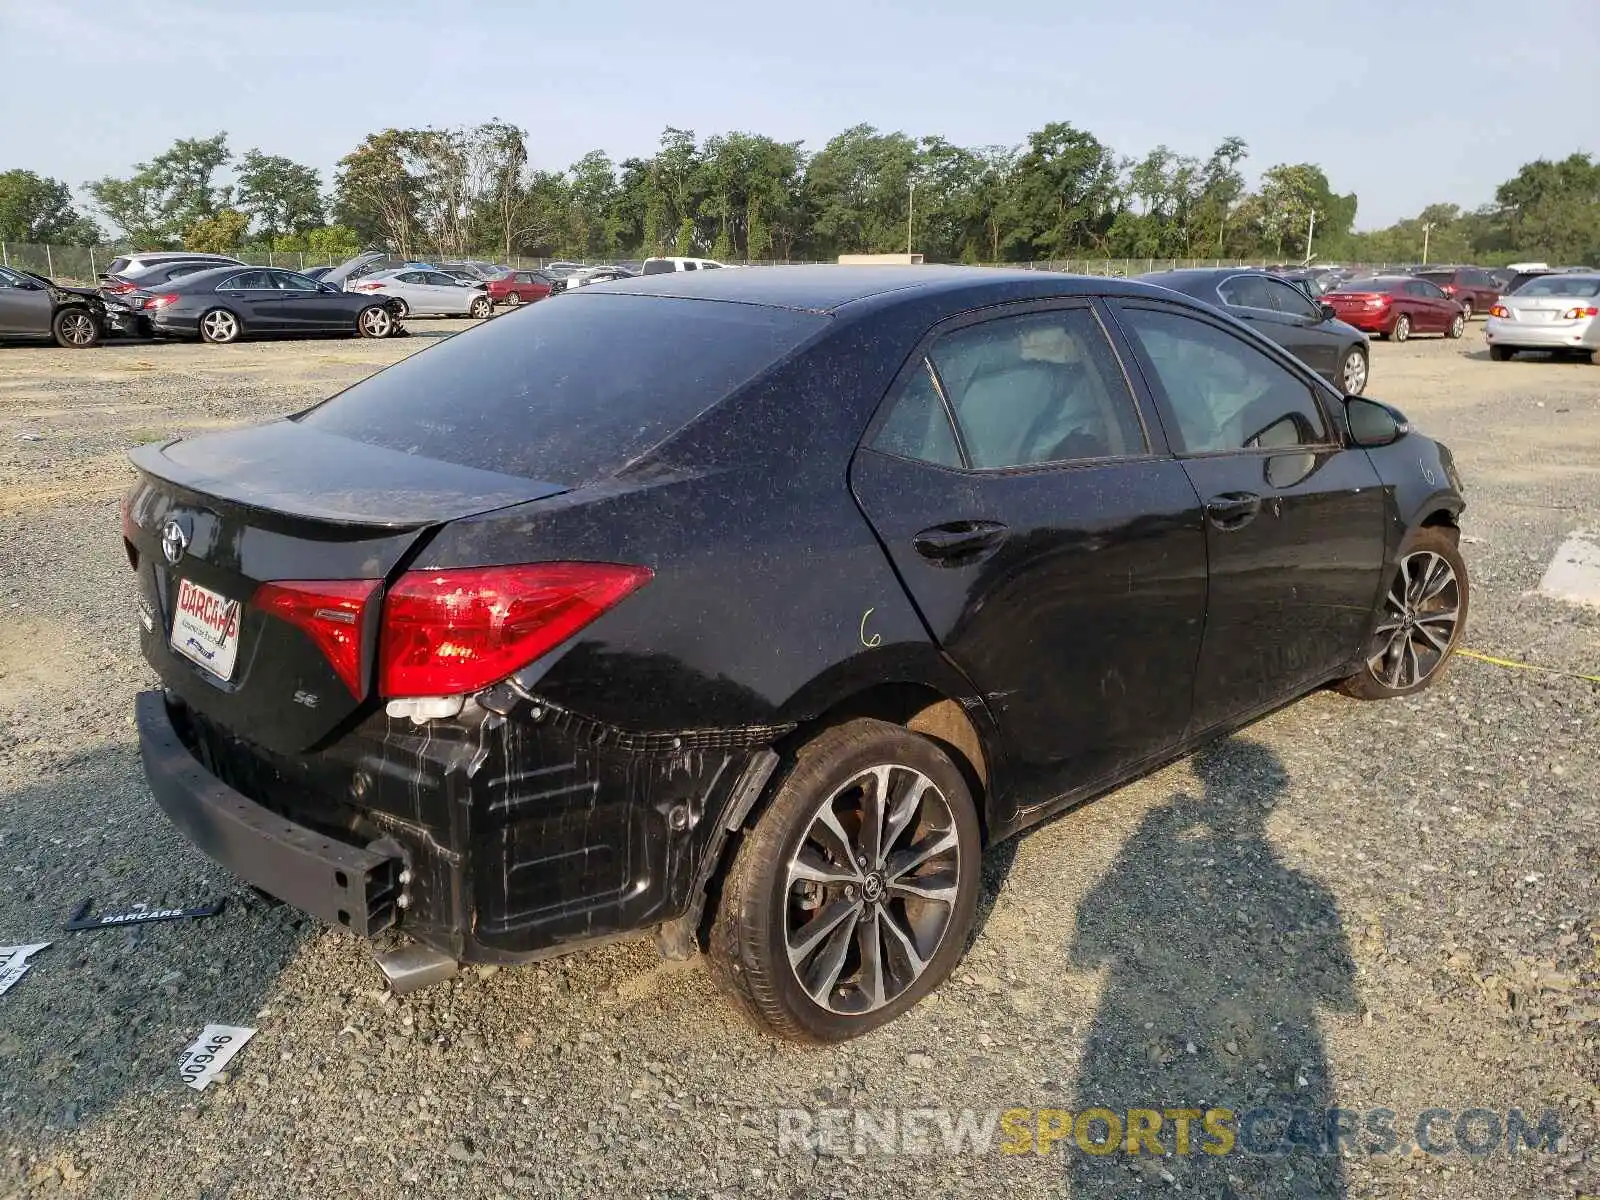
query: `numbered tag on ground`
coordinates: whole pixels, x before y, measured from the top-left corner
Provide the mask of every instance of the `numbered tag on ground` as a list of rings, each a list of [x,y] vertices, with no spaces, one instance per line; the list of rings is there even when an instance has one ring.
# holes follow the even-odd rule
[[[256,1032],[254,1028],[212,1024],[205,1027],[198,1039],[180,1056],[180,1076],[185,1084],[196,1090],[203,1090],[209,1083]]]
[[[50,943],[0,947],[0,994],[3,994],[22,978],[31,965],[27,960],[32,955],[46,948]]]

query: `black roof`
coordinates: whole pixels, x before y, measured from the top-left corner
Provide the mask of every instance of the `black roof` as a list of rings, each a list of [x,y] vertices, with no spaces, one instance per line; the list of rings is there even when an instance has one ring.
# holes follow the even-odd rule
[[[905,298],[969,293],[974,303],[1083,294],[1158,295],[1147,286],[1125,280],[1018,269],[920,265],[859,266],[819,265],[744,268],[665,273],[590,285],[571,294],[625,294],[707,299],[831,313],[851,304],[893,296]]]

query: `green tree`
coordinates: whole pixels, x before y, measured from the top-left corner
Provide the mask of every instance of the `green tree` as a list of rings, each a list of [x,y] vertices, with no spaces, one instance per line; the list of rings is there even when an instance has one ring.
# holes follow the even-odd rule
[[[1523,166],[1515,176],[1498,186],[1495,196],[1506,243],[1517,253],[1561,263],[1600,263],[1600,165],[1588,153],[1575,153],[1560,161],[1540,159]]]
[[[92,245],[99,241],[100,231],[92,220],[78,213],[72,205],[70,191],[65,183],[21,169],[0,172],[0,241],[81,245]]]
[[[85,185],[99,208],[130,239],[140,243],[171,244],[180,240],[201,221],[214,217],[230,203],[232,188],[215,184],[215,175],[230,159],[225,132],[209,138],[177,139],[171,148],[147,163],[137,164],[134,173],[126,179],[107,177]]]
[[[184,248],[193,251],[223,254],[231,253],[239,248],[249,227],[251,219],[248,214],[237,209],[227,208],[212,216],[198,220],[184,235]]]
[[[1118,192],[1117,165],[1114,153],[1093,135],[1064,122],[1054,122],[1029,137],[1028,148],[1018,161],[1013,192],[1019,238],[1028,242],[1032,258],[1063,258],[1092,249],[1105,252],[1105,236],[1114,218]]]
[[[297,234],[322,225],[325,219],[320,176],[314,168],[298,164],[285,157],[265,154],[256,149],[245,151],[240,160],[236,206],[254,218],[258,232],[270,239],[282,234]]]
[[[1260,188],[1263,234],[1271,242],[1273,258],[1316,256],[1316,245],[1337,245],[1349,235],[1356,213],[1357,199],[1355,195],[1340,196],[1333,192],[1323,171],[1314,164],[1277,164],[1263,174]],[[1315,233],[1312,224],[1313,213],[1315,217]]]
[[[354,229],[366,244],[381,242],[400,255],[409,256],[418,243],[421,223],[419,213],[422,182],[413,171],[413,133],[392,128],[369,136],[354,150],[340,161],[335,184],[335,220],[340,224]]]

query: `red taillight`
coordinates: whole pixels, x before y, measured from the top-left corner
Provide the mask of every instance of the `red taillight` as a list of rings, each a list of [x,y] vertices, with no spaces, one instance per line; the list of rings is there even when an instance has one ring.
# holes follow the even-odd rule
[[[1600,315],[1600,307],[1592,306],[1579,306],[1571,309],[1566,312],[1563,319],[1574,320]]]
[[[1506,306],[1499,304],[1494,304],[1490,310],[1489,315],[1498,318],[1506,318],[1510,316],[1510,313]]]
[[[1448,283],[1442,286],[1442,290],[1448,295],[1456,295],[1457,287],[1452,283]]]
[[[353,696],[360,698],[365,690],[362,651],[363,620],[367,604],[380,584],[375,580],[314,580],[310,581],[277,581],[261,584],[252,599],[252,605],[293,625],[305,632],[323,653]]]
[[[408,572],[387,592],[379,644],[381,694],[386,698],[451,695],[474,692],[497,682],[561,644],[653,577],[649,568],[603,563],[552,562],[526,565]]]
[[[384,289],[384,284],[380,282],[368,282],[355,285],[354,291],[372,292]]]
[[[145,302],[144,306],[146,310],[162,308],[177,302],[180,297],[175,293],[150,296]]]
[[[124,294],[137,290],[137,285],[123,281],[121,282],[109,283],[102,289],[111,294]]]

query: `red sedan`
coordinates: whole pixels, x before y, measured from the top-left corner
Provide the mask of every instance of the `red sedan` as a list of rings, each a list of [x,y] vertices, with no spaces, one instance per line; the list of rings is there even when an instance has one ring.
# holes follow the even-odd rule
[[[499,278],[487,281],[488,294],[494,304],[512,306],[542,300],[550,295],[555,277],[540,270],[514,270]]]
[[[1460,338],[1465,330],[1466,314],[1463,305],[1430,281],[1406,276],[1380,276],[1347,280],[1335,290],[1321,297],[1322,302],[1332,306],[1339,319],[1369,333],[1402,342],[1415,333],[1439,333],[1449,338]]]

